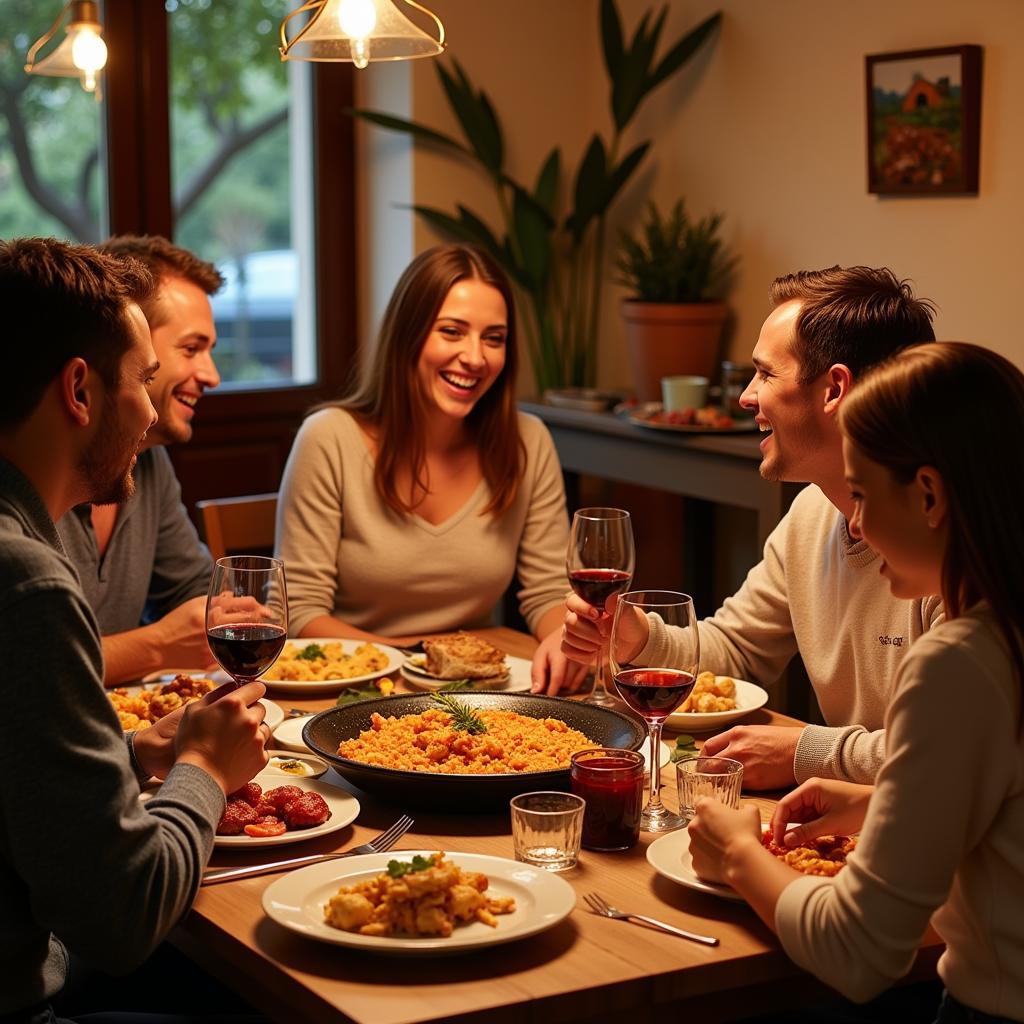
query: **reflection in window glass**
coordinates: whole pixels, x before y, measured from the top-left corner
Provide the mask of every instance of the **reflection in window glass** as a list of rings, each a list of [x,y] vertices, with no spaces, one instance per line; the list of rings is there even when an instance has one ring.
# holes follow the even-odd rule
[[[30,0],[5,0],[0,5],[0,237],[51,235],[76,241],[95,242],[106,236],[107,216],[105,206],[106,186],[105,163],[102,151],[102,105],[74,79],[25,74],[25,57],[31,44],[48,29],[59,6]]]
[[[308,144],[308,69],[300,64],[283,64],[278,57],[277,25],[292,7],[288,0],[165,0],[171,41],[171,145],[176,241],[219,265],[228,283],[212,301],[218,333],[217,365],[226,386],[235,388],[311,382],[315,377],[311,292],[312,232],[308,208],[312,175]]]

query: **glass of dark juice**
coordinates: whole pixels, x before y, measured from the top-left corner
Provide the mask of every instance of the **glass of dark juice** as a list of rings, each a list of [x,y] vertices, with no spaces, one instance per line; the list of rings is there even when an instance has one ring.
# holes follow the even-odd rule
[[[572,792],[582,797],[586,803],[583,820],[582,847],[596,851],[612,851],[629,849],[638,842],[643,798],[644,759],[639,752],[612,748],[592,748],[572,754],[570,770]]]
[[[208,643],[216,660],[238,685],[254,680],[270,668],[282,651],[287,635],[288,613],[284,564],[280,559],[258,556],[239,555],[219,558],[214,569],[207,598],[206,621]]]

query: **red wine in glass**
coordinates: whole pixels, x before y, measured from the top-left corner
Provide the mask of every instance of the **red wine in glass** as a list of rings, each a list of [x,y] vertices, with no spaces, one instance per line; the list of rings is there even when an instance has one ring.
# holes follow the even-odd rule
[[[235,680],[251,680],[257,678],[274,663],[282,650],[286,639],[286,630],[281,626],[251,623],[240,623],[213,627],[208,632],[208,641],[215,658]]]
[[[570,584],[577,595],[600,612],[603,618],[602,627],[607,625],[606,600],[627,589],[632,579],[635,557],[630,514],[622,509],[595,507],[580,509],[574,514],[566,556],[566,570]],[[614,706],[615,700],[606,687],[607,645],[605,641],[597,652],[594,688],[583,702],[604,706]]]
[[[689,695],[695,685],[695,676],[689,672],[673,669],[634,668],[621,671],[614,677],[615,686],[625,703],[639,715],[649,721],[656,720],[664,721]]]
[[[206,621],[207,638],[212,653],[223,669],[240,685],[257,678],[273,665],[283,648],[287,634],[288,612],[284,565],[281,560],[267,557],[239,555],[218,559],[212,575],[207,598]]]
[[[629,591],[621,594],[616,604],[611,634],[610,657],[615,688],[625,703],[647,722],[651,752],[651,765],[657,767],[662,726],[666,718],[679,707],[693,689],[699,662],[699,633],[692,600],[688,595],[670,591]],[[654,767],[651,772],[648,802],[641,815],[641,829],[652,832],[669,831],[686,825],[684,819],[664,806],[660,797],[660,772]],[[647,665],[638,663],[648,645],[641,640],[657,629],[661,640],[654,648],[659,651],[659,662]]]
[[[614,569],[595,568],[597,569],[578,569],[570,572],[568,576],[571,587],[576,594],[592,606],[603,609],[608,598],[625,590],[629,585],[631,578],[629,573]]]

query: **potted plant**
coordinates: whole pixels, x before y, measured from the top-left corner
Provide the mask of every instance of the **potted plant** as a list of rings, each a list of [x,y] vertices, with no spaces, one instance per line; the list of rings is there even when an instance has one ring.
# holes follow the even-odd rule
[[[688,373],[711,378],[718,364],[719,347],[728,309],[723,298],[729,286],[737,258],[727,252],[718,236],[722,215],[713,213],[693,223],[687,215],[680,199],[664,219],[653,202],[649,202],[647,218],[636,238],[621,230],[617,265],[619,276],[616,281],[632,291],[622,305],[637,397],[642,401],[659,399],[661,377]]]
[[[539,395],[550,389],[595,386],[600,295],[605,278],[606,214],[643,160],[651,144],[644,140],[622,154],[624,134],[644,99],[683,67],[712,34],[722,18],[719,12],[711,15],[655,59],[668,8],[643,14],[631,40],[626,40],[615,0],[600,0],[600,21],[603,56],[611,87],[609,93],[613,131],[608,142],[595,132],[571,178],[558,146],[553,146],[532,184],[515,181],[506,170],[506,142],[499,119],[485,91],[476,89],[459,63],[453,60],[450,71],[440,62],[434,66],[465,141],[460,141],[432,128],[381,112],[362,109],[349,112],[378,126],[411,134],[418,144],[440,148],[460,161],[473,160],[492,182],[499,200],[502,222],[496,229],[459,202],[452,212],[416,205],[417,214],[447,237],[486,247],[508,272],[521,297],[526,339]]]

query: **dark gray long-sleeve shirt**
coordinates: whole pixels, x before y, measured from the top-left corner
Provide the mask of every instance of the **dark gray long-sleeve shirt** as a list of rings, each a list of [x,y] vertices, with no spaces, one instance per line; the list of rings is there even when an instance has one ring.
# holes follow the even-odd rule
[[[158,620],[188,599],[206,594],[212,569],[209,553],[200,540],[182,503],[180,488],[165,448],[156,446],[140,455],[133,473],[137,493],[118,510],[117,521],[106,551],[101,559],[91,521],[91,505],[81,505],[63,516],[57,524],[66,553],[76,567],[85,596],[98,621],[102,636],[128,631]]]
[[[68,948],[105,971],[126,972],[144,959],[190,906],[213,844],[214,829],[224,806],[224,796],[210,775],[189,764],[171,770],[158,796],[143,805],[118,720],[102,686],[102,653],[97,625],[40,497],[17,469],[0,458],[0,653],[3,663],[4,740],[0,747],[0,1014],[11,1013],[51,998],[64,984]]]

